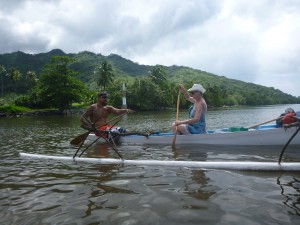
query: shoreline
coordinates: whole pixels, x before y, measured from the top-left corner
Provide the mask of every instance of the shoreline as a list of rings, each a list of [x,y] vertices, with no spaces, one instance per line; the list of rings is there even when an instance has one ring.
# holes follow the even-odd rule
[[[82,109],[70,109],[68,110],[38,110],[30,112],[26,112],[8,113],[0,113],[0,118],[13,118],[23,116],[42,116],[59,115],[70,115],[81,114],[85,111]]]

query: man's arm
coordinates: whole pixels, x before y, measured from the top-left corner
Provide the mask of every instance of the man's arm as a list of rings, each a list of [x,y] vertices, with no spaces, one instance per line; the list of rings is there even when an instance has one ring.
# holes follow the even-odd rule
[[[134,110],[128,109],[118,109],[111,106],[109,108],[110,113],[119,115],[124,113],[128,113],[126,114],[134,112]]]
[[[92,106],[91,106],[89,107],[88,107],[86,111],[84,113],[80,118],[80,120],[81,124],[86,126],[90,126],[90,124],[89,120],[92,110]]]

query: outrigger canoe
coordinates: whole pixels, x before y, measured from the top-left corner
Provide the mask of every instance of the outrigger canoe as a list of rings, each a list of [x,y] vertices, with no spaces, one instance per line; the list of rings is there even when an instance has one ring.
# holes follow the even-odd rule
[[[296,131],[297,127],[293,127],[286,129],[272,124],[270,125],[261,125],[255,129],[235,128],[227,128],[214,130],[210,130],[205,134],[177,135],[176,144],[180,145],[185,144],[192,145],[190,144],[201,145],[208,145],[237,146],[283,146],[291,137]],[[134,135],[128,135],[120,136],[118,140],[119,143],[138,144],[154,144],[169,145],[173,142],[174,134],[170,133],[159,133],[161,132],[151,134],[147,137],[136,134]],[[290,143],[290,146],[300,146],[300,135],[296,135]],[[86,140],[92,141],[96,140],[97,136],[93,133],[90,133]],[[98,140],[101,141],[102,137]]]

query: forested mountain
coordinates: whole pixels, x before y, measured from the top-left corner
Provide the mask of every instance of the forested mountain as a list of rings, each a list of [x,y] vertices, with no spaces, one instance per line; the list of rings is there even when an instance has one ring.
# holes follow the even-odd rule
[[[12,53],[0,54],[0,65],[2,65],[7,69],[16,68],[20,71],[22,75],[20,79],[17,83],[2,74],[4,93],[12,92],[25,93],[29,88],[26,79],[26,73],[30,70],[35,71],[38,77],[42,71],[44,65],[48,63],[53,56],[66,56],[77,59],[71,66],[77,73],[74,77],[82,81],[88,86],[95,81],[94,73],[95,69],[103,60],[107,60],[112,66],[115,73],[116,77],[123,77],[129,80],[139,77],[145,76],[155,67],[147,65],[140,65],[127,59],[115,54],[105,56],[86,51],[75,54],[67,54],[59,49],[55,49],[47,53],[33,54],[27,54],[19,51]],[[232,79],[230,79],[203,71],[181,66],[164,67],[167,80],[175,85],[182,82],[187,87],[195,83],[201,83],[208,90],[207,95],[212,98],[214,94],[223,95],[222,101],[227,100],[225,101],[215,105],[225,104],[230,105],[242,104],[251,105],[272,104],[295,103],[300,103],[300,97],[295,97],[276,89]]]

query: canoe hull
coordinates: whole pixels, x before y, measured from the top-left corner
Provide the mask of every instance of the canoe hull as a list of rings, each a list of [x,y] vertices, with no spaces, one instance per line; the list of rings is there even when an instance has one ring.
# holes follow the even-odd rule
[[[212,133],[204,134],[182,135],[177,135],[176,140],[176,144],[180,145],[185,144],[192,145],[190,144],[203,145],[211,145],[234,146],[284,146],[287,141],[289,140],[296,130],[296,128],[290,128],[286,130],[283,128],[275,128],[271,129],[266,129],[246,131],[236,132],[228,132]],[[161,133],[157,134],[151,135],[147,138],[142,136],[137,135],[133,135],[120,137],[119,141],[120,143],[137,144],[171,144],[173,140],[174,135],[170,133]],[[293,138],[290,144],[292,146],[300,146],[300,133]],[[87,140],[95,140],[96,138],[95,134],[90,134]]]

